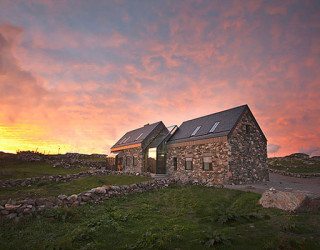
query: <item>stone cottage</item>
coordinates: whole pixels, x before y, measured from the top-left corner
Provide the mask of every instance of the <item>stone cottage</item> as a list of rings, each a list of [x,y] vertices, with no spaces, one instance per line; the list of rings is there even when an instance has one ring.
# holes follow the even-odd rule
[[[180,127],[174,126],[167,129],[161,121],[153,124],[148,124],[141,128],[128,132],[111,148],[111,152],[117,153],[116,161],[117,169],[125,171],[144,172],[148,172],[156,174],[164,174],[184,180],[198,181],[202,183],[217,184],[235,184],[250,183],[268,180],[267,157],[267,140],[265,136],[252,113],[247,105],[237,107],[183,122]]]

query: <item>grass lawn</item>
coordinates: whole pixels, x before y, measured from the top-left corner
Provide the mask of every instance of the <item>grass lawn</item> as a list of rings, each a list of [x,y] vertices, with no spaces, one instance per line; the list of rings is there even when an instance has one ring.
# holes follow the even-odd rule
[[[59,175],[59,174],[63,175],[77,173],[83,171],[85,171],[89,168],[78,168],[74,169],[54,168],[49,164],[45,162],[25,162],[13,159],[13,160],[0,161],[0,180],[9,179],[16,179],[33,177],[37,176],[52,175]]]
[[[16,198],[14,199],[29,197],[44,197],[57,196],[60,194],[64,194],[68,195],[75,194],[88,190],[92,188],[104,185],[126,185],[144,181],[148,180],[149,178],[141,176],[127,176],[107,175],[105,176],[92,176],[80,178],[69,182],[63,183],[57,183],[53,182],[49,183],[39,183],[35,185],[28,187],[22,187],[4,188],[0,189],[0,200],[5,200],[11,198]]]
[[[297,173],[320,173],[320,162],[314,162],[314,164],[305,164],[303,160],[301,159],[292,159],[288,160],[281,158],[277,159],[273,159],[271,164],[268,166],[274,169],[283,170],[288,172]]]
[[[205,249],[211,247],[218,249],[320,249],[320,214],[290,214],[274,209],[265,209],[256,204],[261,195],[233,190],[219,189],[194,186],[173,187],[157,191],[136,194],[110,199],[98,205],[87,205],[75,208],[51,210],[40,216],[26,219],[17,223],[13,221],[6,221],[0,222],[0,249]]]

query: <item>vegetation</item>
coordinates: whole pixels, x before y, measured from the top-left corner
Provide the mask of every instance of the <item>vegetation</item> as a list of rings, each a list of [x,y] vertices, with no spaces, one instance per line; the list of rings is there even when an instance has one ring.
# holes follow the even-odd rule
[[[288,171],[286,172],[299,173],[320,173],[320,160],[312,158],[307,159],[287,156],[288,157],[276,157],[268,159],[269,167],[274,169]]]
[[[68,182],[62,183],[51,182],[49,183],[43,183],[39,182],[38,184],[28,187],[24,187],[2,188],[0,191],[0,200],[5,200],[11,198],[16,199],[20,198],[33,197],[46,197],[57,196],[60,194],[64,194],[68,195],[80,193],[80,192],[104,185],[126,185],[144,181],[148,180],[148,177],[138,176],[118,176],[110,175],[108,176],[93,176],[85,177],[73,180]]]
[[[320,249],[320,213],[308,214],[290,214],[274,209],[265,209],[257,204],[260,195],[233,190],[218,189],[196,186],[187,186],[185,187],[173,187],[157,191],[129,195],[108,200],[98,205],[90,204],[76,208],[49,210],[42,215],[31,218],[24,218],[17,223],[13,221],[0,221],[0,249],[208,249],[212,247],[219,249]]]
[[[0,180],[11,179],[29,178],[30,177],[49,175],[64,175],[76,173],[88,170],[89,169],[84,167],[72,169],[67,169],[60,167],[55,167],[57,168],[52,167],[49,163],[43,162],[26,162],[15,159],[7,159],[0,162]]]

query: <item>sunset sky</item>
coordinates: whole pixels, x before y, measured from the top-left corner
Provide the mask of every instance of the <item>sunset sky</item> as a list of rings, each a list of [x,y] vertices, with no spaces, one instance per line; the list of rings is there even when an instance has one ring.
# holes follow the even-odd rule
[[[168,126],[175,124],[180,125],[183,121],[244,104],[248,104],[269,141],[269,156],[284,155],[295,152],[304,152],[314,155],[320,155],[320,1],[213,1],[141,1],[135,0],[121,1],[74,1],[0,0],[0,151],[35,150],[48,153],[67,152],[96,153],[108,153],[112,144],[128,130],[161,120]]]

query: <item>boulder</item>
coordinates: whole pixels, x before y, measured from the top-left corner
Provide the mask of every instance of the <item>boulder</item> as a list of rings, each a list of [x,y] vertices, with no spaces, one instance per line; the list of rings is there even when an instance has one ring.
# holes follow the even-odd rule
[[[308,203],[308,197],[306,193],[295,191],[282,191],[271,189],[272,190],[268,190],[263,193],[261,199],[260,197],[259,204],[260,204],[264,207],[268,208],[272,207],[281,209],[282,210],[289,211],[294,212],[292,211],[304,210],[305,205]]]

